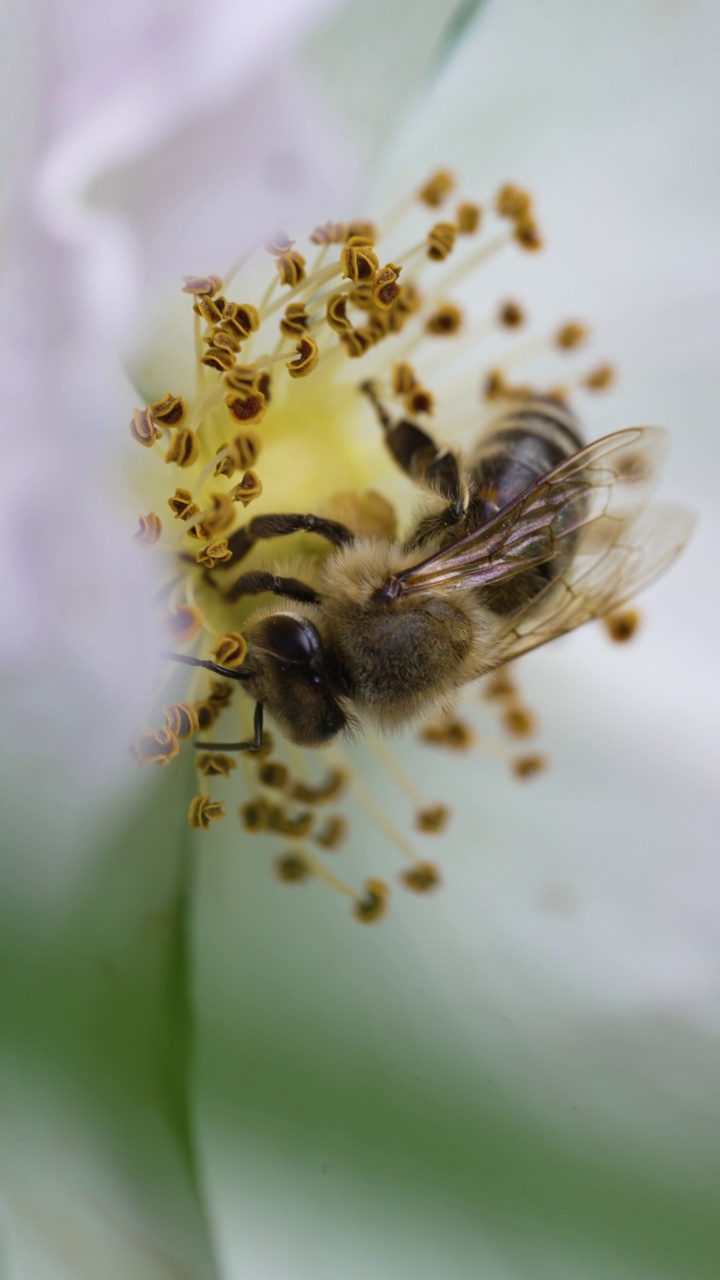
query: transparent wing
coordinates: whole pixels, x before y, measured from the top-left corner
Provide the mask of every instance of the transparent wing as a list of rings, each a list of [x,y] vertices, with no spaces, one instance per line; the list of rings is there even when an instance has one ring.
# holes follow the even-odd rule
[[[501,665],[595,618],[604,616],[628,601],[670,565],[686,544],[695,524],[693,513],[684,508],[668,505],[654,505],[635,518],[618,526],[616,537],[600,549],[593,537],[585,547],[584,538],[566,569],[526,605],[507,620],[493,643],[490,658],[493,667]]]
[[[554,468],[489,522],[420,563],[397,575],[388,583],[389,595],[423,594],[438,588],[463,590],[505,580],[532,567],[571,552],[574,559],[579,534],[586,554],[608,550],[642,510],[659,476],[667,445],[667,433],[656,427],[637,427],[615,433],[591,444]]]

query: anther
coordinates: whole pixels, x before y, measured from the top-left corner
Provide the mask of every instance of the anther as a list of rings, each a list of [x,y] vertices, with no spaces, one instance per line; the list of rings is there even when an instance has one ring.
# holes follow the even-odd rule
[[[289,851],[275,858],[275,869],[279,880],[284,883],[301,883],[312,876],[312,870],[305,857],[300,852]]]
[[[515,776],[524,780],[537,775],[547,767],[547,760],[542,754],[517,757],[512,763],[512,770]]]
[[[615,612],[606,616],[602,620],[610,639],[616,643],[625,643],[634,637],[640,625],[640,614],[634,609]]]
[[[217,713],[227,708],[231,703],[234,691],[233,685],[230,682],[222,680],[213,680],[211,683],[211,690],[207,700],[217,711]]]
[[[502,716],[502,722],[508,733],[518,737],[530,736],[535,730],[535,719],[532,713],[526,708],[520,705],[514,705],[506,708]]]
[[[194,704],[184,701],[164,708],[163,713],[166,727],[180,740],[186,740],[198,732],[200,725],[199,715]]]
[[[175,396],[169,391],[162,399],[151,403],[148,407],[148,411],[151,415],[154,422],[165,427],[176,427],[181,425],[187,414],[187,406],[182,398]]]
[[[304,335],[296,346],[297,356],[285,365],[291,377],[296,378],[305,377],[315,369],[319,360],[319,348],[314,339]]]
[[[225,403],[232,419],[239,424],[249,424],[259,422],[264,418],[267,407],[266,398],[260,391],[250,391],[246,392],[236,392],[225,397]]]
[[[400,879],[406,887],[417,893],[425,893],[437,887],[440,883],[440,874],[438,869],[432,862],[418,862],[401,873]]]
[[[327,818],[321,827],[315,833],[313,838],[316,844],[330,851],[337,849],[347,837],[348,825],[346,818],[341,815],[334,815]]]
[[[193,465],[197,461],[200,451],[200,441],[198,435],[193,431],[187,428],[181,428],[173,433],[165,459],[166,463],[176,465],[181,468],[186,468]]]
[[[326,320],[330,328],[339,333],[350,332],[353,327],[346,313],[348,299],[346,294],[337,292],[329,297],[326,308]]]
[[[278,230],[269,240],[265,242],[265,248],[267,252],[276,257],[281,257],[291,252],[294,246],[295,242],[285,230]]]
[[[373,279],[379,266],[379,259],[373,250],[372,243],[363,236],[350,236],[348,243],[342,250],[340,256],[343,277],[351,280],[356,284],[362,281]]]
[[[498,321],[501,326],[509,328],[515,328],[521,326],[525,320],[525,315],[520,305],[513,301],[506,301],[501,307],[498,313]]]
[[[200,296],[207,295],[211,296],[219,291],[222,286],[222,279],[216,275],[209,275],[207,276],[183,276],[183,292]]]
[[[226,309],[221,326],[223,331],[233,333],[238,339],[243,340],[260,328],[260,313],[254,305],[247,303],[230,303]]]
[[[202,700],[194,703],[194,709],[197,716],[199,731],[205,731],[213,725],[219,714],[219,709],[211,700]]]
[[[459,234],[469,235],[476,233],[480,226],[482,213],[480,206],[469,202],[463,202],[457,206],[455,220]]]
[[[132,418],[129,424],[130,432],[134,440],[145,447],[151,447],[162,435],[162,431],[155,426],[148,409],[143,410],[134,409]]]
[[[309,834],[314,821],[314,816],[310,811],[304,810],[294,814],[289,814],[279,806],[271,806],[268,815],[268,826],[270,830],[282,835],[301,838]]]
[[[462,311],[454,303],[443,303],[435,309],[428,318],[425,324],[425,331],[431,335],[442,336],[448,336],[454,334],[460,329],[463,320]]]
[[[474,740],[473,732],[467,723],[458,719],[449,719],[443,722],[426,726],[420,732],[420,740],[430,745],[443,747],[452,751],[466,751],[472,747]]]
[[[352,913],[355,919],[363,923],[374,923],[381,919],[386,913],[388,904],[389,890],[385,883],[377,879],[371,879],[366,882],[362,896],[356,899]]]
[[[394,365],[392,369],[391,382],[393,393],[399,396],[405,396],[413,390],[417,384],[417,378],[412,366],[408,363],[402,362]]]
[[[439,222],[430,229],[427,238],[427,257],[435,261],[444,261],[449,255],[454,247],[457,235],[457,226],[453,223]]]
[[[179,742],[176,736],[166,725],[156,730],[146,730],[139,734],[134,745],[137,758],[141,765],[153,763],[163,766],[169,764],[177,755],[179,751]]]
[[[415,815],[415,826],[419,831],[430,834],[441,833],[446,827],[450,817],[450,810],[441,804],[420,809]]]
[[[284,790],[287,785],[289,778],[289,771],[287,766],[283,762],[277,761],[268,760],[260,762],[258,769],[258,778],[261,784],[273,789]]]
[[[514,231],[514,238],[519,245],[524,249],[531,252],[539,250],[543,247],[543,243],[535,219],[529,216],[516,219]]]
[[[229,632],[217,643],[211,651],[218,664],[232,669],[241,665],[246,657],[248,647],[245,639],[240,632]]]
[[[295,287],[306,278],[306,265],[304,257],[297,251],[293,250],[275,259],[281,285]]]
[[[599,391],[609,388],[614,383],[615,373],[613,367],[609,364],[602,364],[585,376],[582,381],[581,385],[590,390]]]
[[[243,476],[240,482],[231,490],[229,495],[233,502],[240,502],[245,508],[262,494],[262,483],[256,473],[249,469]]]
[[[188,813],[189,825],[194,830],[207,830],[212,822],[225,817],[224,807],[222,803],[212,801],[209,795],[198,795],[191,800]]]
[[[315,228],[310,234],[309,239],[313,244],[320,245],[327,245],[331,244],[342,243],[346,240],[348,232],[346,224],[334,222],[328,222]]]
[[[205,752],[195,756],[195,767],[204,776],[220,776],[227,777],[237,766],[237,762],[228,755],[220,753]]]
[[[339,335],[340,341],[348,356],[352,358],[358,358],[365,354],[374,345],[372,336],[364,329],[352,329]]]
[[[301,782],[296,782],[291,790],[293,798],[307,804],[321,803],[336,799],[340,796],[345,789],[349,778],[346,773],[340,770],[334,770],[329,773],[324,782],[314,786]]]
[[[582,324],[574,321],[563,324],[558,330],[554,337],[555,344],[559,349],[566,350],[574,349],[581,345],[587,338],[587,328]]]
[[[283,335],[289,337],[301,337],[307,329],[309,320],[305,306],[299,303],[289,303],[279,323],[280,330]]]
[[[404,403],[408,413],[411,415],[418,415],[422,414],[431,415],[434,411],[435,403],[435,399],[432,393],[428,390],[420,386],[416,386],[405,398]]]
[[[418,199],[427,206],[433,208],[439,207],[453,190],[455,185],[455,176],[448,170],[439,170],[432,174],[418,192]]]
[[[203,617],[199,609],[194,604],[187,603],[179,605],[168,614],[163,620],[164,630],[179,644],[189,643],[198,633],[202,625]]]
[[[139,528],[133,536],[133,541],[138,545],[145,547],[150,547],[156,544],[161,535],[162,529],[160,518],[153,512],[146,515],[140,514],[139,519]]]
[[[376,227],[372,222],[365,220],[354,220],[347,225],[347,231],[346,242],[348,243],[355,239],[362,240],[369,245],[374,245],[378,239],[378,232]]]
[[[262,797],[257,797],[240,806],[239,813],[242,825],[249,834],[256,834],[267,830],[273,806]]]
[[[213,368],[220,372],[226,372],[233,368],[235,361],[235,355],[233,351],[222,347],[211,346],[201,359],[201,363],[208,367]]]
[[[215,493],[211,495],[211,506],[202,513],[202,524],[208,532],[208,537],[225,533],[234,525],[236,517],[232,499],[229,494]]]
[[[208,325],[215,326],[219,324],[222,320],[226,304],[224,298],[212,298],[208,296],[198,296],[193,305],[193,311],[205,321]]]
[[[500,216],[514,220],[529,215],[532,208],[532,199],[529,193],[510,183],[506,183],[500,189],[495,200],[495,210]]]
[[[197,563],[202,565],[207,568],[212,568],[218,563],[222,563],[232,559],[232,553],[230,550],[226,539],[218,539],[207,547],[203,548],[198,552],[196,557]]]
[[[389,310],[395,303],[400,296],[402,287],[397,283],[402,267],[390,263],[377,272],[373,285],[373,300],[376,306],[384,310]]]

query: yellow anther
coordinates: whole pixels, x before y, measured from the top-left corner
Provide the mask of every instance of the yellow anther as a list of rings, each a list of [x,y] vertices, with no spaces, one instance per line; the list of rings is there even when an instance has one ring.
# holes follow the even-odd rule
[[[188,490],[180,488],[176,488],[175,493],[168,500],[168,505],[177,519],[184,521],[188,520],[199,513],[200,508],[193,500],[191,492]]]
[[[134,409],[132,418],[129,424],[131,436],[140,444],[149,448],[162,436],[161,430],[157,428],[151,418],[149,410]]]
[[[613,384],[615,376],[615,372],[613,368],[610,364],[602,364],[585,376],[582,383],[583,386],[590,390],[597,391],[605,390]]]
[[[258,778],[262,785],[279,790],[284,790],[287,785],[289,778],[289,772],[288,768],[283,762],[267,760],[260,762],[258,770]]]
[[[295,287],[305,279],[306,273],[306,265],[304,257],[297,251],[293,250],[276,258],[275,260],[281,284],[286,286]]]
[[[453,190],[455,185],[455,176],[448,170],[438,170],[430,176],[418,193],[418,200],[430,207],[439,207]]]
[[[326,310],[326,319],[329,326],[336,332],[341,333],[351,331],[353,327],[351,322],[348,318],[346,312],[348,297],[343,293],[333,293],[328,300]]]
[[[200,451],[200,441],[198,435],[189,428],[181,428],[173,433],[165,459],[166,463],[174,464],[181,468],[186,468],[193,465],[197,461]]]
[[[540,754],[518,757],[512,763],[512,771],[515,776],[524,780],[537,775],[547,767],[547,758]]]
[[[240,425],[260,422],[264,418],[267,408],[266,396],[255,390],[246,392],[236,392],[225,397],[225,403],[232,419]]]
[[[268,829],[270,818],[273,808],[271,804],[262,797],[257,797],[240,806],[239,813],[242,825],[247,832],[252,834],[259,833]]]
[[[291,239],[288,233],[283,230],[279,230],[266,242],[264,246],[268,253],[276,257],[281,257],[291,252],[296,241]]]
[[[240,304],[231,303],[226,307],[222,322],[221,330],[232,334],[240,340],[244,340],[252,333],[257,331],[260,326],[260,315],[258,309],[251,304],[245,303]]]
[[[222,327],[218,327],[213,332],[206,340],[213,349],[222,349],[236,354],[240,351],[241,341],[239,337],[230,330],[226,330]]]
[[[283,316],[279,323],[280,330],[283,335],[289,337],[301,337],[308,327],[308,316],[304,305],[297,303],[290,303],[286,308]]]
[[[183,286],[182,291],[190,294],[199,295],[207,295],[211,296],[219,292],[222,286],[222,279],[216,275],[209,275],[207,276],[182,276]]]
[[[284,883],[301,883],[312,876],[312,870],[302,853],[293,851],[289,851],[275,858],[275,869],[279,880]]]
[[[309,237],[311,243],[318,245],[323,245],[339,243],[343,243],[347,237],[348,231],[346,224],[329,221],[314,228]]]
[[[379,266],[379,260],[372,247],[372,242],[365,237],[357,235],[352,235],[342,250],[340,256],[343,277],[351,280],[355,284],[373,279]]]
[[[508,706],[504,712],[502,718],[503,724],[508,733],[518,737],[530,736],[535,730],[535,719],[530,710],[518,704]]]
[[[217,370],[220,372],[226,372],[233,368],[235,361],[235,352],[226,348],[211,346],[201,359],[201,363],[206,366]]]
[[[164,629],[178,644],[188,643],[197,635],[201,627],[203,619],[201,612],[194,604],[185,603],[178,606],[169,613],[163,621]]]
[[[214,326],[220,324],[222,320],[226,306],[226,301],[223,297],[213,298],[206,296],[201,296],[196,298],[193,307],[193,311],[199,316],[209,325]]]
[[[196,562],[207,568],[212,568],[218,563],[222,563],[232,559],[232,553],[229,548],[226,539],[219,539],[197,552]]]
[[[449,719],[442,722],[425,726],[420,733],[421,740],[427,744],[443,747],[453,751],[466,751],[473,745],[474,737],[470,726],[466,723],[457,719]]]
[[[397,301],[402,291],[402,287],[396,282],[403,267],[390,263],[377,272],[373,285],[372,294],[375,305],[385,311],[390,309]]]
[[[183,399],[168,392],[165,397],[150,404],[148,408],[154,423],[166,427],[177,427],[181,425],[187,414],[187,405]]]
[[[399,396],[405,396],[415,388],[417,384],[417,377],[411,365],[405,362],[401,362],[394,365],[392,369],[392,387],[393,393]]]
[[[482,211],[480,206],[469,202],[462,202],[457,208],[455,217],[458,233],[467,235],[474,234],[479,228],[482,216]]]
[[[264,396],[266,400],[270,401],[270,372],[265,369],[259,369],[255,366],[237,365],[225,374],[223,380],[226,387],[233,390],[237,390],[246,392],[252,390],[258,392]]]
[[[521,326],[524,322],[525,316],[521,306],[514,301],[510,300],[503,303],[498,312],[498,323],[504,327],[511,328],[515,328]]]
[[[435,834],[443,831],[446,827],[450,817],[450,811],[446,806],[440,805],[425,807],[416,813],[415,824],[419,831],[430,834]]]
[[[500,189],[496,197],[495,204],[496,212],[501,216],[513,220],[529,216],[532,209],[532,198],[529,193],[511,183],[506,183]]]
[[[623,610],[608,615],[602,620],[610,639],[617,643],[625,643],[634,637],[640,624],[640,614],[635,610]]]
[[[218,664],[232,669],[241,666],[246,656],[248,647],[245,638],[239,632],[229,632],[217,643],[211,651]]]
[[[407,394],[404,401],[407,412],[411,415],[425,414],[430,415],[434,412],[435,400],[433,394],[428,390],[418,385],[412,391]]]
[[[445,260],[451,252],[455,244],[457,235],[457,228],[454,223],[444,222],[439,222],[430,229],[427,238],[427,257],[432,260],[439,261]]]
[[[193,512],[192,522],[188,524],[186,531],[187,535],[199,541],[206,541],[211,537],[210,532],[206,525],[201,520],[197,519],[196,514],[200,509],[196,507],[196,512]]]
[[[227,777],[237,766],[236,761],[226,754],[222,753],[209,752],[199,754],[195,760],[195,766],[203,776],[220,776]]]
[[[296,348],[297,354],[295,358],[287,363],[286,367],[291,377],[296,378],[305,377],[315,369],[319,360],[319,349],[316,341],[306,335],[299,342]]]
[[[133,536],[133,541],[138,545],[145,547],[150,547],[156,544],[161,536],[162,528],[161,522],[159,517],[156,513],[152,512],[146,515],[140,514],[139,519],[139,528]]]
[[[427,333],[438,336],[450,336],[457,332],[462,325],[463,319],[462,311],[454,303],[442,303],[428,318],[425,325],[425,329]]]
[[[198,732],[200,725],[198,713],[194,704],[185,701],[162,708],[166,727],[180,740],[185,740]]]
[[[377,879],[370,879],[365,883],[363,895],[357,899],[354,905],[352,915],[359,921],[363,923],[374,923],[381,919],[386,913],[388,904],[389,892],[388,886],[383,882]]]
[[[245,507],[262,495],[263,488],[261,480],[253,470],[246,471],[241,480],[231,491],[229,496],[233,502],[239,502]]]
[[[219,820],[225,816],[224,805],[219,802],[213,802],[209,795],[199,795],[192,799],[189,807],[188,818],[190,827],[194,830],[207,830],[211,822]]]
[[[515,223],[514,236],[517,243],[524,249],[528,251],[536,251],[542,248],[543,243],[533,216],[518,218]]]
[[[429,892],[440,884],[440,874],[438,868],[430,862],[418,862],[401,874],[400,878],[406,887],[417,893]]]
[[[169,764],[177,755],[180,749],[177,737],[166,725],[156,730],[145,730],[137,736],[134,746],[136,756],[139,762],[144,765],[154,763],[163,766]]]
[[[587,329],[582,323],[573,321],[564,324],[559,328],[555,335],[555,345],[559,348],[565,350],[573,349],[581,345],[586,339],[588,335]]]
[[[314,833],[314,840],[317,845],[328,850],[336,850],[347,837],[348,829],[347,819],[341,815],[334,815],[327,818],[319,830]]]

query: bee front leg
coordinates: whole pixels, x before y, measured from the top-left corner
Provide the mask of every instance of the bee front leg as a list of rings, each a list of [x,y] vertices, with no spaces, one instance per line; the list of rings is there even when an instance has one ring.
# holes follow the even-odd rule
[[[354,536],[350,529],[338,522],[308,513],[288,513],[286,514],[269,514],[256,517],[230,535],[227,540],[229,549],[232,553],[232,559],[215,565],[214,572],[231,568],[247,555],[258,541],[288,535],[300,531],[316,533],[338,547],[348,545],[354,541]]]
[[[322,598],[312,587],[295,578],[276,575],[265,571],[254,571],[242,575],[222,594],[225,601],[232,602],[246,595],[270,593],[288,598],[296,602],[319,604]]]

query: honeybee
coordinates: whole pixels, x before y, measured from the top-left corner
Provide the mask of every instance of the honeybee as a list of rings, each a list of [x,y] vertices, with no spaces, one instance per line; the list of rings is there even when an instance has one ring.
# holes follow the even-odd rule
[[[256,703],[253,738],[245,742],[212,744],[220,749],[257,750],[262,746],[264,708],[292,743],[317,748],[355,727],[365,716],[384,729],[402,727],[450,705],[459,689],[536,647],[620,606],[663,571],[685,545],[693,520],[684,508],[648,504],[666,448],[667,434],[655,427],[625,429],[584,446],[575,414],[557,400],[539,396],[519,401],[492,423],[466,458],[439,445],[413,421],[393,421],[369,382],[361,388],[375,407],[389,451],[403,470],[427,491],[425,508],[402,545],[376,536],[356,536],[341,523],[309,514],[262,515],[229,537],[234,565],[260,540],[304,530],[316,533],[331,544],[316,586],[261,570],[242,574],[223,593],[227,601],[270,591],[282,601],[251,616],[245,632],[249,650],[242,665],[234,669],[185,655],[167,655],[240,682]]]

